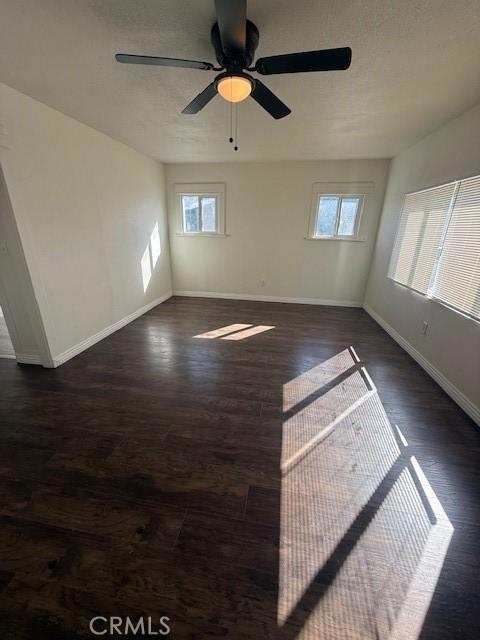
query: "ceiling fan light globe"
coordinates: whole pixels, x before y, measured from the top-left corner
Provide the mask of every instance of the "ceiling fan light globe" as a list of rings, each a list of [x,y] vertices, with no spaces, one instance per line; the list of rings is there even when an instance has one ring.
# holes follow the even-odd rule
[[[230,76],[220,79],[217,86],[218,93],[227,101],[232,102],[240,102],[246,99],[251,94],[252,88],[252,82],[247,78],[239,76]]]

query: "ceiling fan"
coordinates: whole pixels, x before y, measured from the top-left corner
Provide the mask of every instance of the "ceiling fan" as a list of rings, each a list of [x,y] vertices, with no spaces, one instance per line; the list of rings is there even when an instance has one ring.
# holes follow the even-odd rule
[[[349,47],[320,50],[263,57],[258,59],[253,67],[254,54],[259,42],[259,30],[246,16],[246,0],[215,0],[217,20],[211,30],[211,40],[219,66],[217,67],[208,62],[142,55],[116,54],[116,60],[122,63],[179,67],[209,71],[222,71],[211,83],[182,110],[183,114],[196,114],[208,104],[218,93],[229,102],[239,102],[250,96],[275,119],[280,119],[291,113],[290,109],[258,79],[245,72],[254,72],[265,75],[349,69],[352,53]]]

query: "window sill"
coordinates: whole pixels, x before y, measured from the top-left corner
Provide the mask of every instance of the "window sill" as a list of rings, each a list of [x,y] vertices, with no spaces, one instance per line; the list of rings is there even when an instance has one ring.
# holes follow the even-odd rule
[[[476,323],[480,323],[480,319],[472,315],[465,311],[459,309],[454,306],[447,303],[438,298],[431,295],[425,295],[426,299],[449,310],[466,319],[472,321]]]
[[[333,241],[350,242],[364,242],[367,240],[362,237],[320,237],[308,236],[304,238],[305,240],[320,241],[325,241],[329,242]]]
[[[425,300],[433,303],[447,309],[464,318],[468,320],[472,321],[476,323],[480,323],[480,319],[441,300],[433,295],[423,293],[409,286],[404,284],[397,281],[391,276],[387,275],[387,277],[391,282],[400,287],[406,290],[416,294],[421,297]]]

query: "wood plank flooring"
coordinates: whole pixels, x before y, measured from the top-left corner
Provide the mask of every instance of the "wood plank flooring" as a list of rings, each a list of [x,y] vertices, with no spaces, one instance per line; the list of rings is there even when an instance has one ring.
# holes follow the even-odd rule
[[[171,638],[371,640],[477,640],[480,636],[479,595],[480,555],[480,433],[477,427],[363,310],[177,297],[168,301],[54,371],[0,360],[0,637],[4,640],[60,640],[95,637],[88,629],[93,616],[170,618]]]

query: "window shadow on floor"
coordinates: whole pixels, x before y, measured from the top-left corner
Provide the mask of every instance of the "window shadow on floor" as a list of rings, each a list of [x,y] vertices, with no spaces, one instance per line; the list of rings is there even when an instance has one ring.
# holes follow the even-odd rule
[[[453,528],[399,428],[390,424],[373,382],[353,348],[348,348],[284,385],[284,417],[282,439],[282,474],[279,513],[279,576],[278,613],[279,638],[336,640],[340,638],[385,639],[392,637],[414,640],[419,636],[448,548]]]

